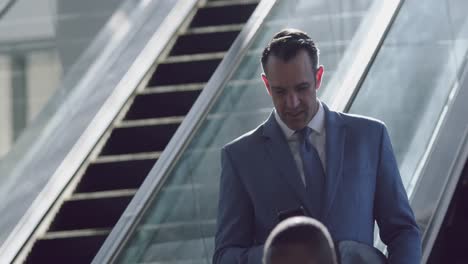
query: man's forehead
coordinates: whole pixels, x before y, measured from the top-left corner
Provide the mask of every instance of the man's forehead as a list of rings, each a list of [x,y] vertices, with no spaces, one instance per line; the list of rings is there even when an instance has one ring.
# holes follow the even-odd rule
[[[300,85],[304,83],[308,83],[313,82],[314,78],[314,73],[312,67],[306,64],[302,61],[297,61],[293,62],[280,62],[276,63],[272,62],[265,70],[265,74],[271,85],[272,84],[295,86]]]
[[[302,50],[299,50],[293,57],[286,59],[283,58],[272,54],[268,59],[265,66],[266,69],[264,69],[265,73],[270,70],[273,69],[280,69],[280,70],[284,68],[293,66],[304,67],[305,69],[312,68],[312,64],[306,51]]]
[[[271,53],[267,61],[267,65],[271,62],[276,63],[280,63],[285,64],[290,63],[290,62],[302,57],[307,58],[308,56],[307,51],[303,49],[301,49],[296,52],[292,56],[285,58],[279,54]]]

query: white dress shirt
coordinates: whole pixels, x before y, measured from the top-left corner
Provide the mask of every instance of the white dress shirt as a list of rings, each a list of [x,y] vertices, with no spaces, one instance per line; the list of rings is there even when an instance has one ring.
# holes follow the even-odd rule
[[[319,108],[316,114],[308,124],[308,127],[312,128],[312,133],[310,135],[310,141],[316,149],[320,158],[325,174],[326,172],[326,137],[325,118],[325,114],[324,109],[322,104],[319,100]],[[299,151],[299,139],[297,134],[295,134],[296,131],[290,129],[281,119],[275,109],[274,114],[275,118],[286,138],[290,149],[293,156],[302,180],[305,186],[305,180],[303,168],[302,161]]]

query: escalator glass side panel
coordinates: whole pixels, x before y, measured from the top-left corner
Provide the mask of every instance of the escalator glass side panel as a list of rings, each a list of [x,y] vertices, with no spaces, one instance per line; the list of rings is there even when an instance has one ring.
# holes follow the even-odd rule
[[[424,2],[410,1],[405,1],[390,30],[378,54],[349,111],[355,114],[362,114],[380,119],[385,122],[389,131],[402,178],[407,191],[410,196],[418,180],[420,166],[424,164],[424,157],[430,148],[430,144],[443,111],[447,104],[450,95],[457,86],[460,71],[463,69],[468,48],[468,19],[462,10],[467,10],[468,2],[461,0],[429,0]]]
[[[262,123],[272,111],[272,103],[260,79],[261,68],[260,61],[261,52],[274,33],[286,27],[297,27],[309,33],[317,42],[322,54],[326,69],[336,69],[341,59],[359,26],[361,21],[367,14],[373,1],[347,1],[344,5],[330,4],[327,0],[319,1],[300,0],[291,5],[290,1],[278,1],[270,14],[257,33],[247,53],[242,59],[239,66],[225,86],[211,109],[197,130],[193,132],[193,137],[164,179],[163,183],[139,221],[130,237],[117,257],[117,263],[175,262],[210,263],[214,248],[215,223],[219,188],[220,162],[220,150],[222,146]],[[318,8],[322,8],[324,12],[312,15]],[[329,72],[326,78],[333,78],[333,71]],[[325,82],[321,90],[329,89]]]

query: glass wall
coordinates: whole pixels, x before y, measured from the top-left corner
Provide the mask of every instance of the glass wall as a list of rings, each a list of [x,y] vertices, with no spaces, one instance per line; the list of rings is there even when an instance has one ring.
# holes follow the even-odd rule
[[[118,258],[121,263],[173,262],[191,261],[191,263],[210,263],[214,248],[214,237],[220,172],[220,148],[233,139],[254,128],[267,118],[272,109],[272,103],[260,79],[261,70],[260,61],[261,52],[274,33],[285,27],[296,27],[306,31],[316,40],[321,51],[321,63],[325,65],[327,72],[326,78],[333,78],[333,71],[338,67],[347,48],[353,40],[354,35],[371,6],[371,0],[341,1],[312,1],[308,0],[290,1],[283,0],[278,2],[259,31],[251,47],[232,77],[222,91],[214,106],[195,134],[191,142],[168,175],[167,179],[154,199]],[[328,89],[326,79],[322,90]]]
[[[63,97],[70,92],[65,89],[59,90],[63,77],[80,57],[109,18],[124,0],[113,0],[99,1],[87,0],[83,1],[61,0],[13,0],[13,4],[0,19],[0,160],[6,155],[25,129],[33,122],[53,94],[58,93]],[[4,8],[6,1],[1,1],[0,10]]]
[[[362,114],[374,117],[384,121],[387,125],[404,183],[410,195],[418,179],[420,166],[424,164],[424,156],[430,149],[430,143],[442,114],[450,99],[450,95],[458,88],[459,74],[465,67],[468,48],[468,18],[465,11],[468,10],[468,2],[461,0],[442,0],[412,1],[405,1],[366,78],[350,109],[351,113]]]

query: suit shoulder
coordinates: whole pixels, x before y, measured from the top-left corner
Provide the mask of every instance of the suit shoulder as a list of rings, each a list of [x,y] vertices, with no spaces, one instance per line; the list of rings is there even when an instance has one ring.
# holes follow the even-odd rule
[[[225,145],[224,145],[223,149],[229,149],[229,150],[233,149],[246,148],[255,144],[261,139],[261,137],[263,129],[263,124],[252,130],[247,132],[235,139]]]
[[[340,116],[344,119],[347,125],[353,127],[361,128],[379,129],[377,130],[384,129],[385,129],[386,126],[384,122],[378,119],[366,116],[354,114],[344,113],[339,112]]]

